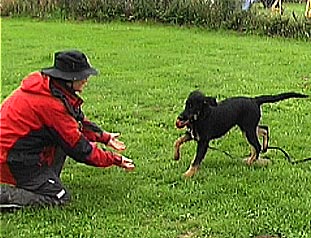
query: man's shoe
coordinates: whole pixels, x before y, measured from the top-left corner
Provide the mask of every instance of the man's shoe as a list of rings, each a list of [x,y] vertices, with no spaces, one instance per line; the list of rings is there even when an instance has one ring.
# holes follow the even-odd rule
[[[13,188],[6,186],[1,186],[0,191],[0,212],[13,212],[20,209],[22,206],[17,204],[11,203],[10,202],[11,199],[9,190]]]

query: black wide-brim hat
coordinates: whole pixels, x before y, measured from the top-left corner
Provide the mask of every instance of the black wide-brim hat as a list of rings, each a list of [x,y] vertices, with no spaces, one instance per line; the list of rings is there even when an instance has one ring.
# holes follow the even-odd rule
[[[85,54],[81,52],[76,50],[71,50],[73,51],[68,51],[56,52],[54,58],[54,66],[52,67],[42,69],[41,72],[47,75],[55,78],[62,79],[68,81],[73,81],[87,79],[91,75],[97,75],[98,71],[90,65],[87,58]]]

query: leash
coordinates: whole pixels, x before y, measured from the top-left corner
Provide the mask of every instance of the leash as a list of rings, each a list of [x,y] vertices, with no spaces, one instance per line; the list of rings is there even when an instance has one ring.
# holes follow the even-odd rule
[[[271,149],[278,150],[282,152],[286,158],[288,162],[294,165],[295,164],[301,163],[309,161],[311,161],[311,156],[310,158],[306,158],[301,160],[295,160],[297,161],[292,160],[292,159],[286,151],[280,147],[274,146],[268,146],[267,149]]]
[[[292,165],[309,161],[311,161],[311,157],[309,158],[301,159],[303,160],[298,160],[294,161],[286,151],[280,147],[274,146],[268,146],[267,149],[273,150],[277,150],[281,151],[284,155],[287,161],[292,164]],[[219,149],[215,147],[210,147],[210,146],[207,148],[218,151],[223,153],[232,159],[236,159],[231,154],[226,151]]]
[[[218,151],[223,153],[232,159],[236,159],[238,157],[235,158],[230,154],[226,151],[219,149],[218,148],[209,146],[208,148],[214,150]]]

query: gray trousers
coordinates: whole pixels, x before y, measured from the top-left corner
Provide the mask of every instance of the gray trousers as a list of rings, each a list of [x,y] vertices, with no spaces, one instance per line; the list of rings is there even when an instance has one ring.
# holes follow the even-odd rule
[[[62,205],[70,201],[70,195],[61,183],[60,176],[66,157],[65,153],[59,148],[56,151],[53,165],[51,167],[45,166],[29,166],[25,165],[23,166],[11,164],[9,166],[12,173],[17,183],[16,186],[1,185],[0,190],[0,204],[12,204],[22,206],[45,206]]]

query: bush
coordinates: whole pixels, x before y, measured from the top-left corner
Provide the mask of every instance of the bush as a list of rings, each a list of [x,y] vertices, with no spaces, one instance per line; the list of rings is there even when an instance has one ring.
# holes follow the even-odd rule
[[[311,32],[310,23],[306,18],[298,19],[287,16],[264,14],[260,11],[253,10],[248,12],[241,12],[241,0],[215,0],[213,5],[209,0],[30,0],[26,1],[22,0],[2,0],[1,16],[28,16],[44,18],[49,17],[76,20],[91,19],[99,22],[116,20],[129,21],[135,20],[140,21],[152,20],[156,22],[183,25],[193,25],[205,27],[211,29],[222,29],[236,30],[250,33],[263,34],[271,36],[277,36],[297,38],[310,38]],[[288,0],[288,2],[297,0]]]

